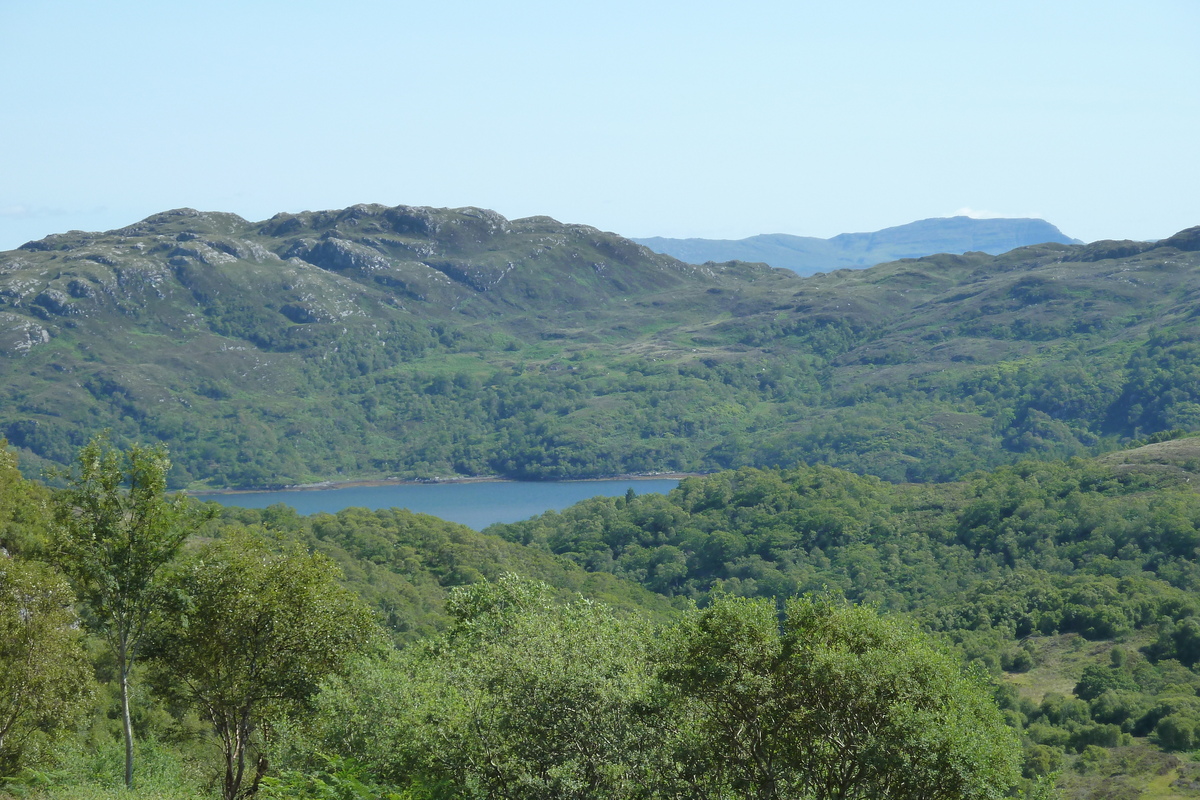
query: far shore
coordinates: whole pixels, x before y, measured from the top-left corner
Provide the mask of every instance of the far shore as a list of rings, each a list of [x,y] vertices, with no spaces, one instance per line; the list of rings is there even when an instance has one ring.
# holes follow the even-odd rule
[[[399,486],[426,486],[448,484],[479,483],[579,483],[605,481],[678,480],[690,477],[699,477],[706,473],[644,473],[573,479],[557,479],[546,481],[522,481],[494,476],[460,476],[423,479],[365,479],[341,481],[327,481],[315,483],[254,488],[187,490],[184,494],[197,497],[254,493],[296,491],[322,491],[366,487]]]

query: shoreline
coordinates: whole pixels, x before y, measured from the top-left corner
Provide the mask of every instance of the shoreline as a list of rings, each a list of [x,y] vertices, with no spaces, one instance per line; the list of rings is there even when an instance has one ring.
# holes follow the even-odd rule
[[[183,494],[192,497],[202,498],[206,496],[277,492],[306,491],[332,491],[351,488],[369,488],[389,486],[425,486],[472,483],[580,483],[606,481],[673,480],[682,480],[689,477],[700,477],[709,473],[687,473],[666,472],[662,473],[645,473],[585,478],[559,479],[544,481],[524,481],[494,476],[463,476],[423,479],[362,479],[342,481],[330,481],[265,488],[183,490]]]

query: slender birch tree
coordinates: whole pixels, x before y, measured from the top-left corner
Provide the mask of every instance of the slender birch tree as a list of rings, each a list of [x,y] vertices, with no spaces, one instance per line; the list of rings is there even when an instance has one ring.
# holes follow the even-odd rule
[[[67,486],[55,493],[54,559],[71,583],[90,624],[105,640],[116,660],[125,748],[125,786],[133,787],[134,748],[130,704],[130,679],[148,626],[163,600],[164,568],[176,557],[184,541],[205,516],[190,512],[183,497],[168,498],[165,493],[169,460],[164,446],[134,446],[126,451],[119,450],[101,433],[80,450],[75,467],[64,475]]]

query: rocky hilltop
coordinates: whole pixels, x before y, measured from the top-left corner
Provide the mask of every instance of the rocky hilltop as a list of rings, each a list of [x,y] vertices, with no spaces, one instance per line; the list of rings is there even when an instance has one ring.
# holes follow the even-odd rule
[[[731,282],[779,279],[764,265],[690,266],[611,233],[541,217],[509,220],[489,210],[358,205],[344,210],[283,214],[255,223],[233,214],[179,209],[156,214],[134,225],[97,234],[75,231],[46,237],[0,255],[0,354],[8,392],[0,412],[0,433],[27,451],[25,462],[62,461],[89,433],[107,425],[136,438],[172,441],[180,458],[201,459],[188,476],[233,468],[240,477],[215,479],[217,485],[339,476],[312,465],[342,456],[311,452],[289,458],[289,468],[239,470],[221,459],[234,453],[230,440],[255,441],[264,434],[276,449],[280,432],[315,436],[300,446],[317,448],[325,426],[356,428],[352,444],[325,437],[325,446],[359,446],[362,425],[325,408],[352,380],[390,370],[402,379],[428,356],[440,361],[466,349],[476,355],[455,360],[480,372],[486,360],[478,354],[518,354],[544,342],[628,334],[625,318],[679,299],[702,316],[716,317],[736,301],[736,291],[719,297],[707,291]],[[375,458],[369,472],[414,473],[410,464]],[[195,448],[208,456],[183,453],[179,436],[217,442]],[[457,469],[439,457],[439,467],[419,467],[421,477]],[[489,471],[476,458],[470,471]],[[435,372],[454,374],[443,362]]]
[[[348,292],[368,288],[399,303],[428,303],[424,311],[487,314],[499,308],[604,302],[622,292],[639,292],[673,286],[702,271],[652,252],[625,239],[584,225],[563,225],[545,216],[511,221],[494,212],[476,208],[442,209],[358,205],[341,211],[280,214],[263,222],[249,222],[233,214],[178,209],[158,214],[128,227],[102,233],[72,232],[30,242],[0,260],[5,273],[30,268],[55,266],[43,285],[9,282],[4,291],[6,305],[43,310],[52,316],[72,316],[131,289],[134,284],[182,287],[203,303],[231,278],[229,266],[238,263],[237,280],[257,275],[283,279],[272,287],[273,300],[282,300],[278,312],[295,322],[340,318],[350,313]],[[312,281],[325,282],[329,291],[313,292]]]
[[[1200,288],[1200,228],[1158,242],[1045,243],[1001,254],[938,255],[811,277],[748,262],[687,264],[611,233],[541,217],[512,220],[482,209],[357,206],[343,210],[280,215],[255,223],[230,214],[175,209],[112,232],[58,234],[0,254],[0,430],[30,470],[65,461],[91,434],[108,427],[118,441],[166,441],[174,456],[173,485],[203,487],[276,485],[338,479],[472,475],[554,478],[822,461],[895,480],[944,479],[1032,454],[1060,456],[1101,452],[1140,436],[1174,428],[1200,429],[1200,346],[1193,325]]]

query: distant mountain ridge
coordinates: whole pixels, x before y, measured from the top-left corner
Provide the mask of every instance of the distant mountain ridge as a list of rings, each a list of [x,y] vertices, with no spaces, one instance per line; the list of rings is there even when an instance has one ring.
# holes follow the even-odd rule
[[[931,218],[867,233],[844,233],[828,239],[781,234],[764,234],[737,240],[718,240],[697,238],[677,239],[658,237],[632,239],[652,250],[691,263],[738,261],[761,262],[807,275],[843,268],[863,268],[903,258],[918,258],[940,253],[958,254],[975,251],[997,255],[1019,247],[1045,243],[1082,244],[1080,240],[1068,237],[1055,226],[1041,219],[1017,218],[984,219],[956,216],[947,218]]]

